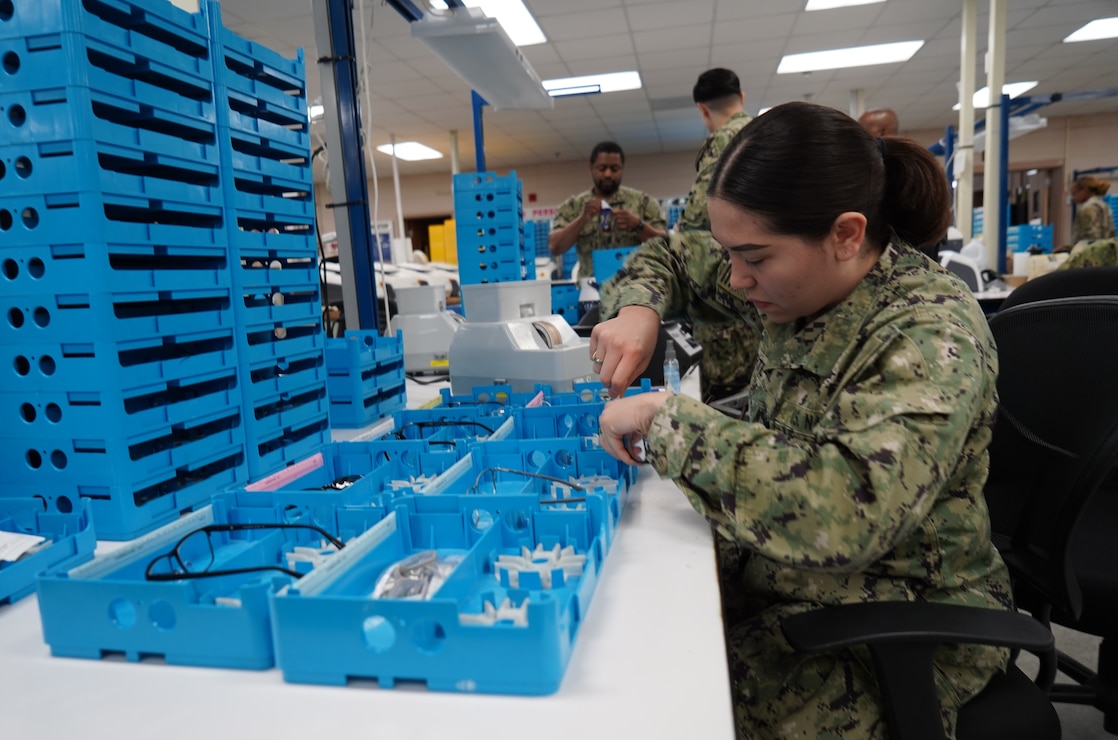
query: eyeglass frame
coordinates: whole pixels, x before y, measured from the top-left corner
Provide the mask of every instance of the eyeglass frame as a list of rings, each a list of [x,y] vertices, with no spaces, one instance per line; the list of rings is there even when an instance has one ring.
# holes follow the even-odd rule
[[[307,529],[317,532],[326,540],[340,550],[346,547],[344,543],[324,529],[315,524],[282,522],[272,523],[247,523],[210,524],[195,529],[180,538],[169,552],[154,557],[145,568],[145,580],[155,582],[166,582],[216,577],[266,571],[277,571],[299,579],[305,574],[277,565],[266,565],[214,570],[190,571],[182,560],[179,549],[190,538],[200,533],[205,533],[207,543],[211,551],[211,557],[215,556],[210,535],[214,532],[231,532],[264,529]],[[177,563],[182,572],[153,573],[152,569],[159,561],[167,559],[172,567]]]

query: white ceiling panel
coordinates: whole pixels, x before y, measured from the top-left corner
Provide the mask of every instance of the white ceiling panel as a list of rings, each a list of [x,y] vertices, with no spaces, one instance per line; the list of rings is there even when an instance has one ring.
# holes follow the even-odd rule
[[[633,31],[643,31],[677,27],[701,22],[708,23],[712,22],[714,13],[714,0],[692,0],[686,3],[676,2],[660,2],[629,9],[627,13],[630,27]]]
[[[862,88],[868,104],[897,109],[905,129],[941,128],[958,119],[952,111],[959,63],[960,7],[959,0],[890,0],[872,5],[808,13],[802,10],[805,0],[526,0],[548,37],[548,42],[520,50],[542,78],[636,69],[645,83],[640,91],[557,101],[554,109],[537,112],[485,110],[487,159],[493,167],[504,161],[520,166],[560,160],[582,160],[596,141],[612,136],[630,151],[693,151],[705,131],[689,98],[696,75],[710,66],[726,66],[741,74],[749,111],[789,100],[811,99],[847,109],[852,89]],[[376,137],[386,138],[389,131],[426,136],[436,148],[445,147],[447,129],[458,127],[463,160],[472,152],[472,116],[469,87],[412,36],[409,25],[390,5],[364,0],[364,32],[370,84],[374,102],[371,117]],[[1118,87],[1118,44],[1114,40],[1063,45],[1062,38],[1092,18],[1118,15],[1117,0],[1012,0],[1007,11],[1007,77],[1038,79],[1037,94]],[[289,56],[305,47],[309,96],[318,97],[315,36],[309,0],[223,0],[221,14],[229,28]],[[925,39],[925,46],[907,63],[798,75],[774,74],[783,54],[910,39]],[[1059,103],[1041,110],[1056,115],[1118,112],[1117,96],[1072,103]],[[446,160],[429,163],[399,163],[403,174],[446,171]],[[987,45],[987,6],[980,2],[977,43],[981,51]],[[980,54],[976,83],[984,81]]]

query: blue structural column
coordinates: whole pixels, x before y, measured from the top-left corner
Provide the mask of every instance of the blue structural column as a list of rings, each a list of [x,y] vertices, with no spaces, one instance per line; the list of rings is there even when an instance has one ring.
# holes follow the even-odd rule
[[[471,91],[472,99],[475,146],[476,172],[486,172],[486,166],[484,148],[483,111],[484,106],[487,105],[487,101],[475,91]]]
[[[328,152],[332,173],[333,202],[327,204],[335,213],[340,250],[350,247],[349,265],[343,264],[343,296],[352,290],[353,296],[346,296],[346,324],[348,329],[379,330],[379,323],[367,178],[361,136],[360,113],[357,101],[358,73],[352,14],[352,0],[315,0],[325,3],[326,29],[317,29],[320,55],[318,61],[325,88],[327,79],[332,79],[331,91],[324,90],[324,100],[333,99],[336,116],[327,113],[328,135]],[[352,283],[347,285],[349,275],[346,267],[352,267]],[[348,245],[343,244],[342,235],[348,232]],[[323,37],[328,39],[328,48],[323,48]],[[354,305],[357,315],[352,316]]]
[[[1007,262],[1007,251],[1008,169],[1009,122],[1010,116],[1010,97],[1003,92],[999,109],[1001,120],[1001,142],[999,162],[996,164],[999,168],[1001,186],[997,201],[997,206],[1000,210],[1001,217],[999,221],[1000,227],[997,235],[998,247],[997,272],[1002,275],[1006,272]]]

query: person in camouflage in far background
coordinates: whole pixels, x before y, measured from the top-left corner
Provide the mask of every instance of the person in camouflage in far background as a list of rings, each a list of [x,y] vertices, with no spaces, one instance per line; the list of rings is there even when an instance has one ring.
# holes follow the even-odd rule
[[[1084,241],[1115,238],[1116,234],[1111,207],[1101,198],[1109,189],[1110,183],[1084,174],[1075,180],[1070,190],[1070,194],[1077,207],[1077,212],[1071,236],[1071,245]]]
[[[1061,264],[1058,269],[1069,269],[1108,266],[1118,266],[1118,239],[1111,238],[1092,241],[1074,249],[1068,259]]]
[[[1001,610],[1013,609],[1007,569],[992,542],[983,492],[996,404],[997,352],[981,308],[965,285],[912,247],[939,241],[950,222],[950,194],[943,170],[925,148],[905,138],[874,139],[842,111],[799,101],[776,107],[747,126],[726,150],[712,178],[709,204],[713,236],[729,253],[731,286],[742,289],[765,318],[749,403],[738,421],[681,394],[647,393],[609,401],[599,417],[599,439],[603,449],[621,461],[636,465],[623,440],[643,434],[647,459],[659,475],[672,479],[719,533],[751,552],[735,584],[750,612],[727,630],[730,680],[738,738],[885,739],[882,700],[871,662],[861,648],[820,655],[796,654],[780,631],[783,617],[825,605],[874,601],[938,602]],[[936,685],[946,737],[954,738],[957,710],[1007,666],[1008,652],[989,646],[944,645],[936,652]],[[619,349],[592,336],[589,349],[606,371],[614,368]]]

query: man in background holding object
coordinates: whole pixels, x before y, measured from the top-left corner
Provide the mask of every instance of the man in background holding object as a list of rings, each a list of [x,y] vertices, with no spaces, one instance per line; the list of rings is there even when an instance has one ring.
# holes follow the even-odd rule
[[[593,189],[568,198],[561,206],[553,219],[549,240],[549,251],[554,256],[561,255],[577,244],[579,278],[593,277],[593,252],[598,249],[634,246],[648,239],[666,235],[666,223],[657,200],[641,191],[621,185],[625,158],[621,147],[611,140],[596,144],[590,155],[590,171],[593,183]]]
[[[863,128],[872,135],[876,137],[893,136],[899,133],[899,121],[897,115],[892,109],[885,108],[865,111],[858,119]]]

